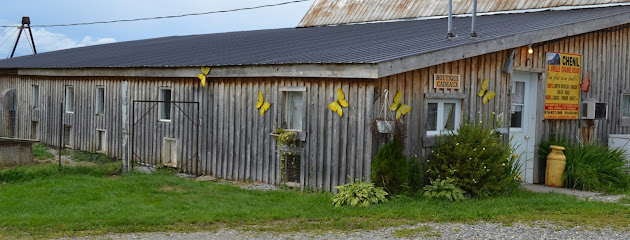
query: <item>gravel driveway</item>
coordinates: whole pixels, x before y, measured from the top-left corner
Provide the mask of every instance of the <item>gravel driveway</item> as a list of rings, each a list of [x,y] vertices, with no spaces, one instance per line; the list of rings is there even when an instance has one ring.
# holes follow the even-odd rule
[[[115,239],[119,240],[146,239],[171,239],[178,240],[201,239],[482,239],[587,239],[591,240],[600,239],[630,239],[630,231],[614,231],[610,229],[589,230],[579,226],[571,228],[562,228],[548,222],[542,222],[530,225],[516,224],[510,227],[495,223],[482,223],[473,225],[457,223],[423,223],[418,225],[384,229],[371,231],[359,231],[347,233],[330,233],[322,235],[315,235],[306,233],[277,234],[253,232],[240,232],[236,230],[222,230],[215,232],[177,233],[142,233],[120,234],[109,234],[101,236],[93,236],[81,238],[63,238],[67,239]]]

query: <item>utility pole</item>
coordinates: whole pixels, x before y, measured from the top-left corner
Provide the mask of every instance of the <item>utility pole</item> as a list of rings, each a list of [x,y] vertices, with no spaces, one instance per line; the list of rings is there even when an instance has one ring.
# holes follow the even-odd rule
[[[22,25],[18,28],[20,28],[19,33],[18,35],[11,54],[10,57],[11,58],[13,57],[20,38],[21,36],[21,34],[24,29],[24,28],[28,29],[30,37],[31,44],[33,48],[33,53],[36,54],[37,54],[32,32],[30,25],[30,18],[28,17],[22,17]]]

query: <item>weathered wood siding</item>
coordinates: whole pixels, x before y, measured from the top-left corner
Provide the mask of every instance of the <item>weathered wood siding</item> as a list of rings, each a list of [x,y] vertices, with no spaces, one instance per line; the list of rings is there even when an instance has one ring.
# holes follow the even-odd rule
[[[553,41],[535,44],[531,55],[527,53],[528,47],[524,46],[516,50],[513,71],[539,72],[537,107],[536,142],[548,137],[552,132],[567,136],[575,140],[585,141],[593,139],[607,144],[608,134],[630,134],[630,127],[622,124],[621,111],[622,92],[630,93],[630,30],[627,25]],[[425,122],[426,93],[462,93],[466,96],[462,101],[462,113],[463,119],[478,121],[478,115],[481,111],[484,121],[488,122],[492,112],[503,113],[503,128],[508,128],[510,106],[509,89],[512,76],[502,71],[511,51],[501,51],[412,71],[383,78],[376,81],[375,88],[380,92],[387,88],[390,93],[388,105],[397,91],[402,91],[405,104],[412,106],[412,111],[402,118],[407,129],[406,148],[405,153],[409,156],[416,155],[420,157],[428,155],[430,148],[423,146],[423,139],[426,135]],[[582,54],[582,77],[590,70],[592,83],[590,92],[581,94],[581,100],[588,99],[608,103],[608,118],[604,120],[595,120],[592,128],[586,127],[583,120],[544,120],[544,112],[546,51]],[[432,87],[434,73],[459,74],[462,80],[460,89],[456,91],[446,90],[437,90]],[[498,94],[486,105],[481,104],[482,98],[476,95],[484,78],[489,78],[489,88]],[[379,98],[374,109],[376,118],[382,118],[381,105],[384,101]],[[537,161],[540,173],[544,173],[544,165]],[[387,110],[390,120],[394,114]]]
[[[589,126],[588,122],[581,120],[544,120],[544,95],[546,74],[542,74],[538,86],[538,99],[537,104],[539,111],[537,122],[536,136],[537,142],[553,133],[566,136],[573,141],[579,140],[583,142],[596,141],[607,144],[609,134],[630,134],[630,126],[622,124],[621,110],[622,92],[630,93],[630,52],[630,25],[625,25],[559,40],[535,44],[533,57],[528,55],[526,46],[517,50],[521,57],[515,59],[515,67],[526,69],[530,68],[544,71],[546,67],[545,52],[564,52],[582,55],[582,78],[590,71],[591,87],[588,93],[581,92],[581,102],[585,99],[608,103],[608,118],[604,120],[593,120],[594,126]],[[538,172],[544,173],[544,164],[538,164]],[[544,175],[540,174],[538,178],[542,179]]]
[[[406,126],[406,145],[405,152],[407,156],[413,156],[424,157],[429,154],[430,148],[427,143],[426,133],[427,99],[424,94],[444,94],[451,97],[458,94],[464,94],[464,99],[461,99],[462,121],[477,121],[482,120],[488,124],[492,123],[492,112],[503,115],[502,128],[508,127],[510,105],[508,96],[510,75],[502,72],[503,64],[508,57],[510,51],[501,51],[480,56],[469,58],[382,78],[376,82],[376,89],[380,92],[387,88],[389,92],[389,99],[386,106],[387,118],[394,119],[394,112],[389,111],[389,106],[392,102],[395,94],[401,90],[403,97],[403,103],[411,106],[412,110],[401,118]],[[456,90],[435,89],[432,84],[435,73],[446,74],[459,74],[461,79],[460,88]],[[481,84],[487,77],[489,84],[488,89],[496,92],[496,96],[486,104],[482,104],[482,98],[477,95]],[[381,97],[377,102],[375,117],[384,118],[381,108],[384,101]]]
[[[374,96],[373,80],[293,78],[238,78],[236,79],[213,79],[209,87],[214,100],[202,115],[209,116],[205,135],[210,137],[203,144],[208,145],[206,149],[208,158],[203,161],[206,172],[221,178],[256,181],[279,184],[281,177],[281,167],[277,152],[278,148],[276,142],[269,134],[281,125],[284,114],[281,109],[282,94],[281,87],[305,87],[306,95],[304,105],[306,140],[301,145],[304,149],[302,154],[301,177],[301,186],[316,189],[332,190],[336,186],[347,183],[351,179],[369,179],[372,154],[372,137],[369,127],[372,117],[372,107]],[[328,108],[328,104],[336,100],[336,88],[341,88],[345,94],[350,106],[343,109],[345,114],[341,118]],[[261,91],[265,100],[271,103],[269,110],[261,117],[255,107],[259,90]]]
[[[7,104],[0,102],[0,137],[11,137],[9,126],[9,114],[7,110],[3,106]],[[0,89],[0,94],[6,90],[12,89],[16,89],[17,85],[18,79],[17,77],[13,77],[5,76],[0,75]],[[1,102],[4,99],[0,99]]]
[[[545,52],[562,52],[582,55],[582,78],[588,70],[591,75],[591,87],[588,93],[581,93],[581,99],[591,99],[608,103],[608,118],[604,120],[595,120],[593,137],[603,143],[607,143],[608,134],[630,134],[630,127],[621,125],[621,91],[630,89],[630,34],[629,25],[627,25],[554,41],[535,44],[533,56],[528,61],[527,47],[518,50],[520,57],[515,60],[515,67],[540,69],[544,71],[546,67]],[[583,120],[544,120],[543,111],[540,110],[538,122],[543,124],[537,124],[537,139],[545,138],[552,132],[566,135],[574,140],[579,139],[584,140],[580,133],[581,129],[584,125]],[[544,108],[545,75],[539,82],[538,110]]]
[[[194,104],[179,104],[181,111],[176,106],[172,106],[172,120],[168,122],[157,121],[158,109],[153,103],[136,103],[133,113],[135,132],[134,160],[150,164],[160,164],[164,137],[178,139],[178,151],[180,166],[184,171],[193,172],[199,168],[199,172],[227,179],[259,181],[279,185],[281,176],[277,145],[270,135],[282,120],[283,115],[281,111],[282,87],[306,87],[305,110],[306,120],[304,124],[307,138],[303,143],[301,183],[303,187],[330,190],[355,178],[368,180],[372,155],[372,137],[368,127],[371,121],[374,95],[373,80],[357,80],[274,78],[212,79],[207,88],[200,88],[197,78],[181,78],[44,77],[6,75],[1,77],[2,88],[17,88],[19,101],[18,110],[19,119],[18,138],[31,138],[31,121],[37,121],[37,135],[42,144],[59,145],[60,111],[64,111],[63,124],[72,127],[72,149],[93,152],[97,151],[97,129],[106,130],[107,138],[106,154],[118,158],[122,157],[122,105],[121,86],[123,81],[129,81],[130,90],[130,108],[133,100],[158,100],[159,88],[172,88],[173,101],[200,102],[199,116]],[[336,100],[336,88],[342,88],[351,107],[344,109],[343,119],[328,109],[328,104]],[[67,85],[74,85],[75,113],[67,113],[61,105]],[[105,115],[96,115],[95,96],[97,86],[105,86]],[[262,91],[266,101],[272,104],[263,118],[255,107],[258,91]],[[32,110],[32,86],[40,85],[40,110]],[[193,164],[197,134],[199,138],[199,166]],[[201,121],[199,132],[188,118]]]
[[[191,79],[184,79],[99,77],[46,77],[5,75],[0,77],[3,88],[15,88],[17,92],[18,103],[17,110],[18,120],[17,137],[29,139],[35,137],[42,143],[55,146],[59,145],[61,113],[63,116],[63,126],[71,127],[70,141],[72,149],[93,152],[98,150],[97,129],[106,131],[106,148],[104,153],[110,156],[118,158],[122,158],[122,103],[121,86],[123,81],[129,81],[131,94],[130,109],[132,100],[157,100],[159,87],[167,87],[173,89],[173,101],[197,101],[201,96],[199,89],[193,88]],[[150,104],[137,104],[138,107],[134,113],[137,121],[145,112],[148,116],[136,123],[136,144],[135,151],[142,161],[151,164],[159,164],[163,137],[177,138],[182,144],[179,156],[191,158],[195,149],[194,145],[195,129],[183,113],[191,114],[191,118],[198,120],[199,116],[196,112],[196,106],[188,105],[182,105],[183,111],[178,111],[174,106],[172,110],[172,121],[168,123],[157,121],[157,108],[141,108]],[[67,113],[61,104],[65,101],[65,86],[74,86],[74,102],[75,108],[73,113]],[[96,115],[96,88],[102,85],[105,89],[104,114]],[[32,85],[39,85],[39,104],[37,108],[33,106]],[[187,165],[182,166],[185,171],[193,171],[192,161],[179,160]]]

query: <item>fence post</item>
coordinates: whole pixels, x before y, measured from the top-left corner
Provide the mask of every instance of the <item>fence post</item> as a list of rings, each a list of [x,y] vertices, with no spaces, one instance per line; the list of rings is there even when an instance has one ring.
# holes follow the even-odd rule
[[[61,153],[63,150],[63,137],[64,133],[63,120],[64,107],[64,103],[62,100],[62,102],[60,105],[60,110],[59,137],[58,157],[59,166],[61,169],[62,164],[61,157],[62,154]]]
[[[129,96],[128,81],[124,81],[122,84],[122,130],[123,128],[122,143],[123,151],[122,156],[123,168],[123,172],[128,172],[129,170],[130,155],[129,136],[130,125],[129,118]]]

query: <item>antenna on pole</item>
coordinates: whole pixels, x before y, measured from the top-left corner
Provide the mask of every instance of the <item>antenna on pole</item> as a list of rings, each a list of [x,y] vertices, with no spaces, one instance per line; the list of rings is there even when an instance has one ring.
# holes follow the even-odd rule
[[[22,31],[26,28],[29,32],[31,44],[33,48],[33,53],[36,54],[37,54],[32,32],[30,25],[30,18],[28,17],[22,17],[22,25],[18,28],[20,29],[15,43],[12,51],[10,57],[11,58],[13,57],[20,38],[21,36]]]

